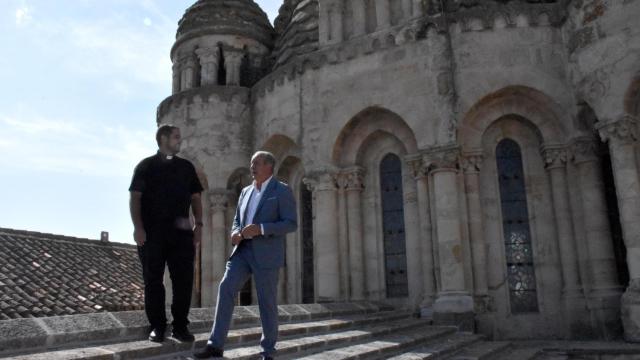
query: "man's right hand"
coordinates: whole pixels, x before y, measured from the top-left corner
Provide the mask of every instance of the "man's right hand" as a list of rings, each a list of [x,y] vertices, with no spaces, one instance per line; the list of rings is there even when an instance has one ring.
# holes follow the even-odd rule
[[[243,239],[241,233],[239,232],[234,232],[231,237],[231,241],[234,246],[240,244],[240,243],[242,240]]]
[[[146,241],[146,233],[144,229],[142,228],[135,228],[134,231],[134,239],[138,246],[143,246]]]

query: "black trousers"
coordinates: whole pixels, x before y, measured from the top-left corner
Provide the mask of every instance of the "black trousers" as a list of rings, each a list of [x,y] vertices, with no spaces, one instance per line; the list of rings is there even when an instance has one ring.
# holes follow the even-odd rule
[[[189,323],[188,315],[191,302],[193,283],[195,249],[193,243],[193,233],[189,231],[159,227],[147,229],[146,243],[141,247],[137,247],[143,270],[143,276],[145,287],[145,311],[152,329],[165,329],[167,321],[165,310],[165,288],[163,283],[165,264],[167,264],[172,284],[173,301],[171,307],[171,311],[173,318],[172,324],[174,329],[186,328]]]

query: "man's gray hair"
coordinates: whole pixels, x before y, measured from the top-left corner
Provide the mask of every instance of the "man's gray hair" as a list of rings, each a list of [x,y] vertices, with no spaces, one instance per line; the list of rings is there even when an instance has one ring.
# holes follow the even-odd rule
[[[272,169],[275,169],[276,163],[276,159],[274,155],[270,152],[266,151],[258,151],[252,156],[252,160],[259,157],[263,159],[264,163],[272,165]]]

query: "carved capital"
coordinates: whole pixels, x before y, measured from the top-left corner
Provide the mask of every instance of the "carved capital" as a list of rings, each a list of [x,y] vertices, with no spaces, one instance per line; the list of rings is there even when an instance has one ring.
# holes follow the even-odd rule
[[[567,162],[568,157],[567,150],[564,146],[544,146],[541,153],[545,164],[545,169],[551,169],[565,167]]]
[[[182,54],[179,58],[179,64],[180,68],[184,69],[187,68],[194,68],[196,64],[196,60],[193,54]]]
[[[334,191],[337,189],[336,182],[336,175],[334,172],[326,171],[312,173],[303,179],[303,182],[311,192],[324,191]]]
[[[598,161],[598,147],[596,142],[592,138],[586,137],[575,139],[572,145],[571,150],[572,160],[576,163],[581,163],[594,161]]]
[[[459,163],[460,155],[460,150],[457,145],[453,145],[434,149],[423,156],[423,166],[427,166],[431,171],[446,170],[457,171]]]
[[[206,64],[212,63],[219,64],[219,47],[212,47],[210,48],[198,48],[195,52],[199,59],[201,65],[203,66]]]
[[[359,167],[356,167],[344,170],[341,174],[345,181],[345,186],[347,191],[362,191],[364,188],[364,176],[365,172],[363,168]]]
[[[208,192],[208,198],[210,206],[211,211],[215,213],[216,212],[221,212],[226,211],[228,204],[230,193],[228,190],[222,189],[215,189]]]
[[[244,52],[240,50],[228,48],[224,49],[225,68],[232,67],[239,67],[244,56]]]
[[[428,166],[425,166],[425,162],[423,160],[423,154],[412,154],[414,155],[409,155],[405,157],[405,161],[410,169],[415,180],[417,180],[428,175]]]
[[[461,158],[460,164],[465,173],[478,173],[482,165],[484,158],[482,152],[473,152],[471,153],[464,153]]]
[[[605,122],[597,122],[596,127],[603,141],[615,144],[627,144],[636,142],[638,138],[637,134],[638,120],[632,115],[626,114],[616,120]]]

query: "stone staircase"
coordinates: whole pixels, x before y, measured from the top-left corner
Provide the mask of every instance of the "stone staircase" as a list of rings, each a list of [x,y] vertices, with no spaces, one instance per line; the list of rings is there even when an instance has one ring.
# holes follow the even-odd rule
[[[453,326],[433,326],[429,320],[415,317],[413,313],[403,310],[397,310],[383,304],[367,302],[349,303],[283,305],[279,307],[280,335],[278,345],[278,359],[312,359],[317,360],[340,359],[391,359],[398,360],[431,359],[474,360],[516,360],[605,359],[619,360],[640,359],[640,346],[616,343],[587,343],[553,342],[519,343],[504,341],[487,341],[483,336],[459,331]],[[212,322],[213,309],[193,309],[190,315],[192,332],[196,333],[196,343],[180,343],[169,337],[163,344],[152,343],[146,340],[145,329],[146,322],[143,312],[111,313],[42,319],[24,319],[23,323],[0,322],[0,356],[12,359],[132,359],[136,358],[159,359],[192,359],[193,350],[205,345]],[[259,359],[261,331],[257,306],[235,308],[232,328],[229,335],[224,359]],[[40,325],[39,340],[34,340],[23,330],[28,328],[29,320],[33,326]]]

